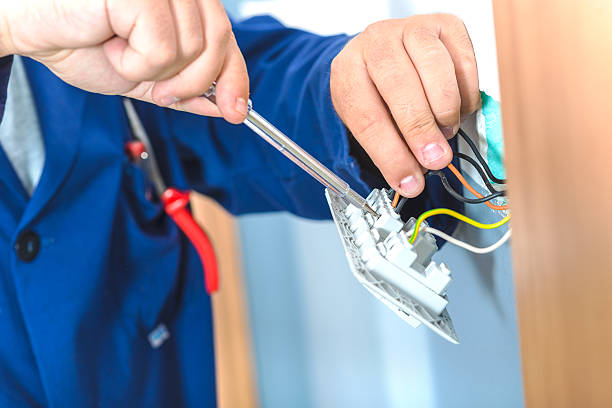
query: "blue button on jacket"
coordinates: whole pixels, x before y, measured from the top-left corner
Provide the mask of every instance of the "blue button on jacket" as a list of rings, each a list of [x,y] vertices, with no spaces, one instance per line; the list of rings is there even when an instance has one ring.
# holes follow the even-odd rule
[[[148,180],[124,155],[123,144],[132,137],[120,98],[87,93],[63,83],[37,62],[25,60],[46,147],[46,162],[40,182],[31,199],[27,197],[3,150],[0,154],[0,407],[216,407],[210,298],[205,293],[200,261],[190,244],[156,202],[147,199]],[[320,185],[244,127],[139,103],[135,105],[150,135],[166,183],[185,189],[194,189],[213,198],[234,214],[285,210],[311,218],[330,217]],[[248,65],[255,108],[363,194],[368,194],[365,179],[376,180],[377,174],[354,143],[333,110],[329,90],[330,62],[348,40],[346,36],[322,37],[286,28],[267,16],[234,24],[235,33]],[[28,229],[39,235],[42,245],[36,258],[28,263],[19,259],[13,247],[18,235]],[[450,205],[436,183],[405,207],[414,215],[433,206]],[[154,349],[146,337],[162,323],[171,336],[159,347]],[[11,60],[0,60],[0,95],[5,99]],[[442,217],[436,226],[447,230],[453,225]]]

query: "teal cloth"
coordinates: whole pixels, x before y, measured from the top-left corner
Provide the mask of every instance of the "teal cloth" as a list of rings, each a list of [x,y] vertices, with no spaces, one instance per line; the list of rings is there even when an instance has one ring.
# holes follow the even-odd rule
[[[486,137],[487,147],[487,162],[493,174],[498,178],[505,179],[504,152],[504,146],[502,124],[500,103],[486,93],[481,91],[482,107],[482,113],[484,117],[484,133]]]

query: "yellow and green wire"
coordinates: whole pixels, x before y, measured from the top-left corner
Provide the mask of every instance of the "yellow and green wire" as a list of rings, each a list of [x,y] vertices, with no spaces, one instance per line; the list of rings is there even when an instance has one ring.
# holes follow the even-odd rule
[[[439,208],[427,211],[420,215],[416,222],[414,230],[409,240],[410,244],[414,244],[422,223],[429,217],[442,214],[451,216],[480,229],[493,229],[501,227],[509,221],[512,215],[508,215],[499,221],[491,224],[481,223],[452,210],[444,208]]]

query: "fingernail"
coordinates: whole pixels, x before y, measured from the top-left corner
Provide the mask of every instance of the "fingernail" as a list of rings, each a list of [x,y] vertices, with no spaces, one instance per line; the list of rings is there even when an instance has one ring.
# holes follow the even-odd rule
[[[236,101],[235,110],[242,115],[246,116],[248,112],[248,108],[247,103],[245,99],[241,97],[238,97]]]
[[[451,126],[447,127],[445,127],[441,128],[441,132],[442,132],[446,139],[450,139],[455,136],[455,132],[453,127]]]
[[[413,195],[418,191],[420,187],[419,183],[415,177],[413,176],[407,176],[401,181],[400,185],[400,189],[404,195]]]
[[[445,152],[441,145],[436,143],[432,143],[425,146],[422,151],[424,161],[428,164],[433,163],[437,161],[444,156]]]
[[[169,106],[178,102],[179,102],[179,99],[173,96],[166,96],[161,99],[161,106]]]

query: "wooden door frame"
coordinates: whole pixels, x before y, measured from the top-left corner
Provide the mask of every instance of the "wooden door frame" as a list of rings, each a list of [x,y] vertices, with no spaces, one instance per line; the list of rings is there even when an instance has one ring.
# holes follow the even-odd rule
[[[591,0],[584,2],[561,0],[493,0],[498,48],[502,107],[512,220],[515,281],[526,407],[612,407],[612,385],[610,378],[612,363],[612,320],[607,316],[612,307],[612,216],[612,183],[608,175],[612,158],[612,139],[610,121],[612,117],[612,2],[608,0]]]
[[[214,201],[198,194],[192,194],[192,206],[196,220],[204,227],[211,238],[218,258],[220,278],[220,290],[212,296],[218,407],[223,408],[253,408],[258,406],[258,398],[250,329],[247,303],[244,285],[239,238],[235,219]]]

